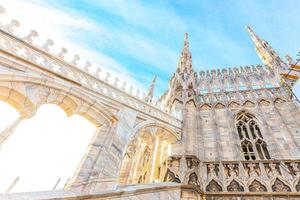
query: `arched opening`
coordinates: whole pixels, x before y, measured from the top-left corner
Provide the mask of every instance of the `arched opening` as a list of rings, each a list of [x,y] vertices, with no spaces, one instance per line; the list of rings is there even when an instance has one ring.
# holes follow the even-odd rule
[[[24,119],[7,142],[5,146],[0,153],[0,176],[2,180],[0,183],[0,191],[4,192],[17,176],[19,176],[19,181],[15,186],[11,192],[39,191],[40,190],[51,190],[59,179],[61,180],[58,185],[58,189],[63,187],[76,168],[81,159],[96,128],[95,126],[83,117],[78,115],[74,115],[67,117],[66,113],[58,106],[51,103],[40,106],[35,116],[29,119]]]
[[[120,184],[129,184],[144,183],[157,182],[164,181],[165,174],[167,173],[167,161],[170,151],[171,146],[176,140],[176,138],[170,131],[160,127],[154,125],[140,129],[136,137],[132,140],[128,146],[122,165],[119,181]]]
[[[256,159],[252,144],[251,143],[250,141],[246,140],[244,140],[241,144],[244,158],[247,160],[254,160]]]
[[[257,121],[255,117],[252,115],[244,111],[242,111],[237,115],[235,124],[238,135],[241,142],[241,145],[243,156],[246,160],[266,159],[270,159],[270,156],[268,151],[266,142],[264,140]]]

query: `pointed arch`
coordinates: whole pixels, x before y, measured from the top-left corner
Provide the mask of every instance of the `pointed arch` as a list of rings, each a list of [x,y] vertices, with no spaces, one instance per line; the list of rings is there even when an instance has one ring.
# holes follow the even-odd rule
[[[235,118],[235,125],[241,144],[243,156],[244,156],[245,160],[268,159],[270,159],[270,155],[268,151],[266,142],[265,142],[257,120],[255,116],[243,110],[238,113],[237,114]]]
[[[189,175],[188,184],[198,186],[199,185],[198,178],[197,174],[194,172]]]
[[[212,179],[206,187],[206,191],[211,192],[220,192],[222,191],[222,187],[221,186],[216,180]]]
[[[274,101],[275,105],[276,104],[284,103],[286,101],[280,98],[276,98]]]
[[[179,180],[178,176],[176,176],[173,172],[168,169],[166,174],[164,178],[164,182],[172,182],[181,183],[180,178]]]
[[[267,187],[264,185],[259,181],[255,179],[254,179],[249,186],[249,191],[252,192],[267,192]]]
[[[256,104],[251,101],[247,100],[243,103],[243,106],[252,107],[256,106],[254,105]]]
[[[266,106],[270,105],[270,102],[264,99],[261,99],[258,104],[261,106]]]
[[[205,103],[206,104],[201,105],[200,108],[202,110],[211,110],[211,106],[210,105]]]
[[[225,105],[221,103],[217,103],[215,106],[215,108],[220,109],[226,108],[225,107]]]
[[[289,184],[283,183],[285,182],[277,177],[274,182],[272,186],[272,191],[275,192],[291,192],[291,188],[287,185]]]
[[[234,179],[228,184],[227,189],[227,191],[234,192],[242,192],[244,191],[244,187],[236,180]]]
[[[167,160],[169,150],[172,144],[180,139],[180,135],[174,130],[170,127],[156,122],[146,120],[146,121],[141,122],[135,126],[125,148],[126,150],[124,154],[119,177],[119,184],[126,184],[147,183],[155,180],[159,180],[163,181],[166,177],[167,172],[165,166],[159,165],[162,163],[166,163],[166,158]],[[167,179],[174,182],[178,181],[175,175],[169,174]]]
[[[232,103],[229,103],[228,107],[231,108],[237,108],[241,105],[240,104],[234,101],[230,102]]]

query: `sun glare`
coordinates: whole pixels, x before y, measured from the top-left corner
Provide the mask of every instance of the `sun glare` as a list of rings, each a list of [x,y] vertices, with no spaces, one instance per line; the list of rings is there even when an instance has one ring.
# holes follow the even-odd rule
[[[19,125],[13,134],[1,148],[0,153],[0,192],[5,192],[17,176],[19,180],[11,192],[19,192],[45,190],[51,190],[60,177],[61,180],[57,187],[63,187],[66,182],[75,170],[82,157],[96,128],[88,121],[82,117],[77,115],[67,117],[62,109],[55,105],[48,104],[40,107],[34,117],[30,119],[24,119]],[[1,115],[0,126],[1,130],[5,129],[11,123],[18,118],[19,115],[16,110],[9,105],[0,101],[0,109]]]

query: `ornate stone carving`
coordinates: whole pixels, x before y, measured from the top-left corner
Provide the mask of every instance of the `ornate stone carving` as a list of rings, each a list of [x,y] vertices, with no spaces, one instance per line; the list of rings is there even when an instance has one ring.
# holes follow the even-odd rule
[[[256,164],[250,163],[247,165],[249,169],[248,173],[250,177],[256,177],[258,175],[256,169],[255,170]]]
[[[269,163],[269,167],[268,176],[270,177],[274,177],[280,175],[278,171],[277,166],[275,163]]]
[[[244,190],[243,186],[239,184],[236,180],[232,180],[228,186],[227,185],[227,190],[233,192],[243,192]]]
[[[189,184],[199,186],[198,178],[196,174],[197,173],[192,173],[189,177],[188,185]]]
[[[232,164],[229,164],[227,165],[228,169],[228,173],[229,177],[234,177],[238,176],[237,168],[238,167]]]
[[[181,182],[178,176],[177,176],[172,172],[169,170],[168,170],[164,179],[165,182],[172,182],[181,183]]]
[[[276,179],[273,185],[272,186],[272,191],[275,192],[291,192],[291,191],[290,187],[285,184],[285,183],[280,180],[281,179],[276,178]]]
[[[211,180],[207,186],[206,187],[206,191],[211,192],[218,192],[222,191],[222,188],[215,180]]]
[[[265,186],[258,181],[256,180],[254,180],[249,186],[249,191],[252,192],[267,192],[267,190],[266,186]]]
[[[215,165],[213,164],[208,164],[207,166],[208,178],[211,179],[217,176],[215,168]]]
[[[300,177],[300,168],[298,163],[293,162],[291,163],[290,164],[290,165],[294,174],[298,177]]]

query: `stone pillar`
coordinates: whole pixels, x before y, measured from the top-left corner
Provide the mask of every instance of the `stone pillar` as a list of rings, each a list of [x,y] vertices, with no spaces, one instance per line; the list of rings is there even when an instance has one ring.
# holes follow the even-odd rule
[[[152,137],[152,142],[150,142],[150,146],[151,152],[149,160],[147,164],[146,171],[147,171],[147,175],[145,179],[145,183],[149,183],[151,179],[152,169],[154,168],[153,164],[155,163],[155,152],[157,149],[158,138],[155,135],[153,139]]]
[[[128,109],[123,109],[118,114],[118,122],[106,122],[97,130],[88,148],[87,152],[79,166],[78,169],[70,182],[65,188],[71,190],[78,192],[84,192],[89,193],[98,192],[104,190],[112,190],[116,188],[118,184],[119,175],[123,158],[124,156],[126,146],[133,132],[133,128],[136,117],[136,112]]]
[[[152,169],[151,168],[150,182],[153,182],[156,176],[154,175],[156,175],[158,170],[158,166],[160,162],[161,151],[162,145],[162,140],[161,138],[157,136],[156,139],[155,144],[155,148],[153,154]]]
[[[197,127],[197,122],[196,115],[197,117],[196,108],[194,102],[190,101],[185,106],[183,113],[183,119],[182,134],[183,152],[186,154],[193,155],[197,155],[196,141]]]
[[[138,174],[137,171],[138,173],[138,168],[142,160],[144,153],[144,152],[146,148],[148,146],[143,143],[141,143],[139,150],[138,154],[137,152],[137,157],[135,159],[133,165],[134,163],[133,167],[130,172],[129,183],[134,184],[132,183],[137,183],[139,178],[137,175]]]
[[[1,147],[8,139],[14,132],[15,130],[21,122],[23,119],[24,118],[20,117],[18,118],[3,131],[1,132],[0,137],[0,149]]]

